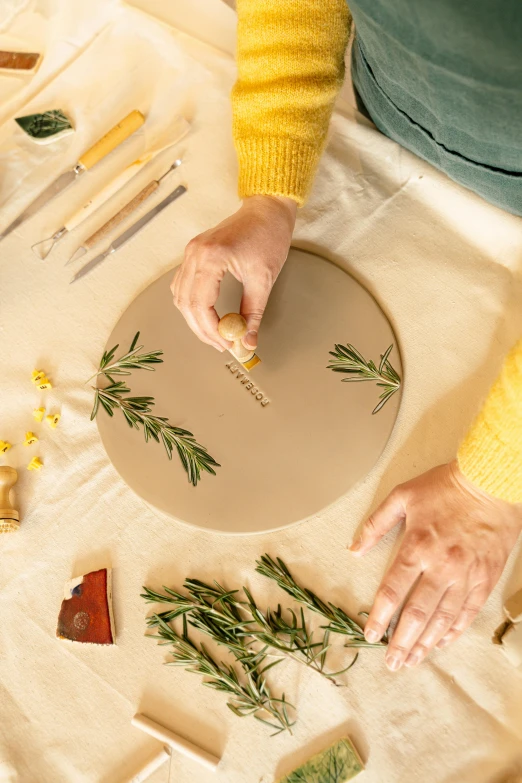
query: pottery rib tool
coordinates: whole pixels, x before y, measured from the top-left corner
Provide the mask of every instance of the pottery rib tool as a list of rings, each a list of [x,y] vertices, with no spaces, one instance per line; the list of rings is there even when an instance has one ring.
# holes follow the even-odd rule
[[[0,70],[3,69],[11,71],[21,71],[28,72],[34,70],[40,62],[41,54],[37,53],[21,52],[0,51]]]
[[[248,370],[250,370],[262,361],[255,352],[247,348],[243,345],[242,340],[247,331],[247,322],[239,313],[229,313],[221,318],[218,325],[219,334],[225,339],[233,342],[233,346],[229,351],[239,363]]]
[[[11,507],[10,496],[10,491],[16,482],[18,477],[17,472],[14,468],[7,466],[0,466],[0,533],[14,532],[18,530],[20,525],[19,518],[19,512]]]
[[[151,735],[188,758],[192,759],[211,771],[215,772],[220,762],[219,758],[195,745],[191,742],[169,730],[142,714],[137,713],[132,719],[132,725]]]
[[[113,179],[89,201],[67,218],[63,226],[51,236],[32,245],[33,252],[43,260],[48,257],[55,245],[69,232],[76,228],[130,181],[138,172],[163,150],[148,154],[142,158],[138,159],[128,166]]]
[[[123,207],[101,227],[83,242],[83,245],[79,247],[66,263],[66,266],[83,256],[86,252],[94,247],[99,242],[127,217],[154,192],[157,190],[162,180],[171,172],[181,165],[181,159],[177,159],[161,177],[148,183],[134,198]]]
[[[57,195],[65,190],[83,174],[93,167],[143,125],[145,118],[140,111],[135,110],[130,113],[82,155],[75,166],[62,174],[35,199],[28,206],[0,235],[1,240],[26,220],[37,212]]]
[[[186,186],[180,185],[162,201],[147,213],[112,242],[106,250],[86,264],[72,279],[69,283],[73,283],[88,273],[110,255],[114,253],[125,244],[168,205],[186,192],[187,190]]]
[[[143,783],[171,757],[169,749],[165,747],[163,747],[144,763],[131,777],[121,781],[120,783]]]

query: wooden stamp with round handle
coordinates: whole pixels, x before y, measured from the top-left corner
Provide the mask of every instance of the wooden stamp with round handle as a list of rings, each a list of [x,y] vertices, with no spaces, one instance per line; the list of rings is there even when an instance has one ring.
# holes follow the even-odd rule
[[[16,482],[18,477],[17,472],[14,468],[7,466],[0,466],[0,533],[9,532],[15,532],[19,527],[19,513],[11,507],[10,495],[10,491]]]
[[[229,349],[234,358],[238,361],[249,371],[261,361],[255,352],[247,348],[243,345],[242,340],[247,331],[247,324],[245,319],[239,313],[229,313],[220,319],[218,326],[218,330],[221,337],[233,343],[233,347]]]

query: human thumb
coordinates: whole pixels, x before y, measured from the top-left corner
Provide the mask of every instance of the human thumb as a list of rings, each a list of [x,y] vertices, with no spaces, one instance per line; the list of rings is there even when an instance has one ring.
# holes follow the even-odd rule
[[[247,322],[247,331],[242,341],[245,347],[252,350],[257,349],[258,339],[258,333],[271,290],[271,286],[259,279],[251,279],[245,280],[240,312]]]
[[[348,550],[356,556],[361,556],[365,554],[377,544],[382,538],[387,533],[397,524],[405,518],[406,514],[404,500],[402,493],[399,488],[395,488],[368,519],[364,523],[360,531],[355,537]]]

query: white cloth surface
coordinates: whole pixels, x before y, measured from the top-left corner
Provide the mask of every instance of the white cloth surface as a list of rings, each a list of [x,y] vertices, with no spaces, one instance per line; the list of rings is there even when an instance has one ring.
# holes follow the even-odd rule
[[[388,673],[381,651],[365,651],[346,677],[347,687],[336,689],[297,663],[285,663],[273,670],[272,681],[299,710],[294,734],[275,737],[253,719],[239,719],[226,709],[223,695],[203,687],[195,675],[163,665],[167,650],[144,638],[147,607],[140,597],[141,586],[181,585],[184,577],[215,578],[230,587],[248,584],[263,605],[286,602],[285,595],[253,571],[255,558],[265,551],[283,557],[300,580],[353,614],[368,607],[399,538],[396,530],[361,562],[345,551],[359,523],[394,485],[452,457],[508,350],[522,331],[522,221],[482,202],[382,136],[353,110],[349,84],[340,97],[312,197],[299,216],[294,244],[326,255],[363,281],[388,313],[399,339],[405,370],[404,394],[397,424],[384,454],[368,477],[332,507],[312,519],[273,534],[232,538],[179,525],[147,506],[117,476],[89,419],[93,395],[85,381],[96,367],[112,327],[131,300],[153,280],[180,261],[188,240],[238,207],[229,100],[235,69],[230,54],[175,29],[115,0],[9,2],[10,23],[0,30],[0,44],[13,39],[44,47],[48,58],[33,79],[0,77],[1,125],[0,229],[108,127],[135,107],[148,115],[144,129],[64,196],[0,244],[0,438],[16,444],[1,461],[20,470],[15,500],[23,518],[19,533],[0,537],[0,780],[12,783],[119,783],[158,747],[129,724],[138,709],[224,759],[215,776],[178,755],[173,758],[170,780],[179,783],[269,783],[344,733],[350,734],[367,764],[365,783],[501,783],[522,754],[522,681],[489,640],[502,617],[502,599],[522,586],[520,551],[515,551],[497,588],[471,629],[454,647],[435,653],[418,669]],[[189,191],[126,247],[74,287],[63,264],[79,243],[178,155],[185,161],[163,192],[184,181]],[[111,649],[61,643],[54,636],[64,582],[75,575],[112,565],[117,646]],[[63,241],[45,264],[35,259],[29,246],[61,226],[70,206],[79,207],[110,175],[152,145],[166,143],[177,114],[191,121],[190,135]],[[10,118],[45,105],[72,111],[78,130],[52,148],[28,148]],[[226,42],[233,38],[234,12],[209,0],[207,21],[216,13]],[[30,412],[40,404],[63,413],[56,432],[34,422]],[[45,368],[54,384],[52,392],[37,395],[30,381],[32,368]],[[28,473],[24,467],[37,452],[46,464],[40,473]],[[34,430],[42,439],[30,449],[20,445],[26,430]],[[167,783],[167,767],[154,772],[152,783]],[[184,29],[198,30],[187,3]],[[19,164],[21,146],[33,165],[27,172]]]

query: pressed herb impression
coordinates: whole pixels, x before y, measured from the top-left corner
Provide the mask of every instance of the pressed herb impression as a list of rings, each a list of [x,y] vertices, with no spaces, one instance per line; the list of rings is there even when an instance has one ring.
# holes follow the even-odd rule
[[[216,476],[215,469],[220,464],[195,439],[192,432],[174,426],[165,418],[152,414],[154,397],[129,397],[131,391],[123,381],[116,381],[113,376],[129,376],[132,370],[140,369],[150,371],[155,369],[153,365],[163,362],[163,351],[152,351],[140,353],[144,347],[137,345],[140,333],[138,331],[128,351],[118,359],[114,359],[118,345],[103,354],[98,371],[91,378],[102,376],[110,383],[103,388],[91,387],[94,391],[94,405],[91,415],[91,421],[95,418],[101,405],[109,416],[113,417],[115,409],[121,411],[129,426],[138,430],[142,427],[146,443],[150,438],[163,444],[169,460],[175,448],[190,483],[196,486],[201,477],[201,470]]]

